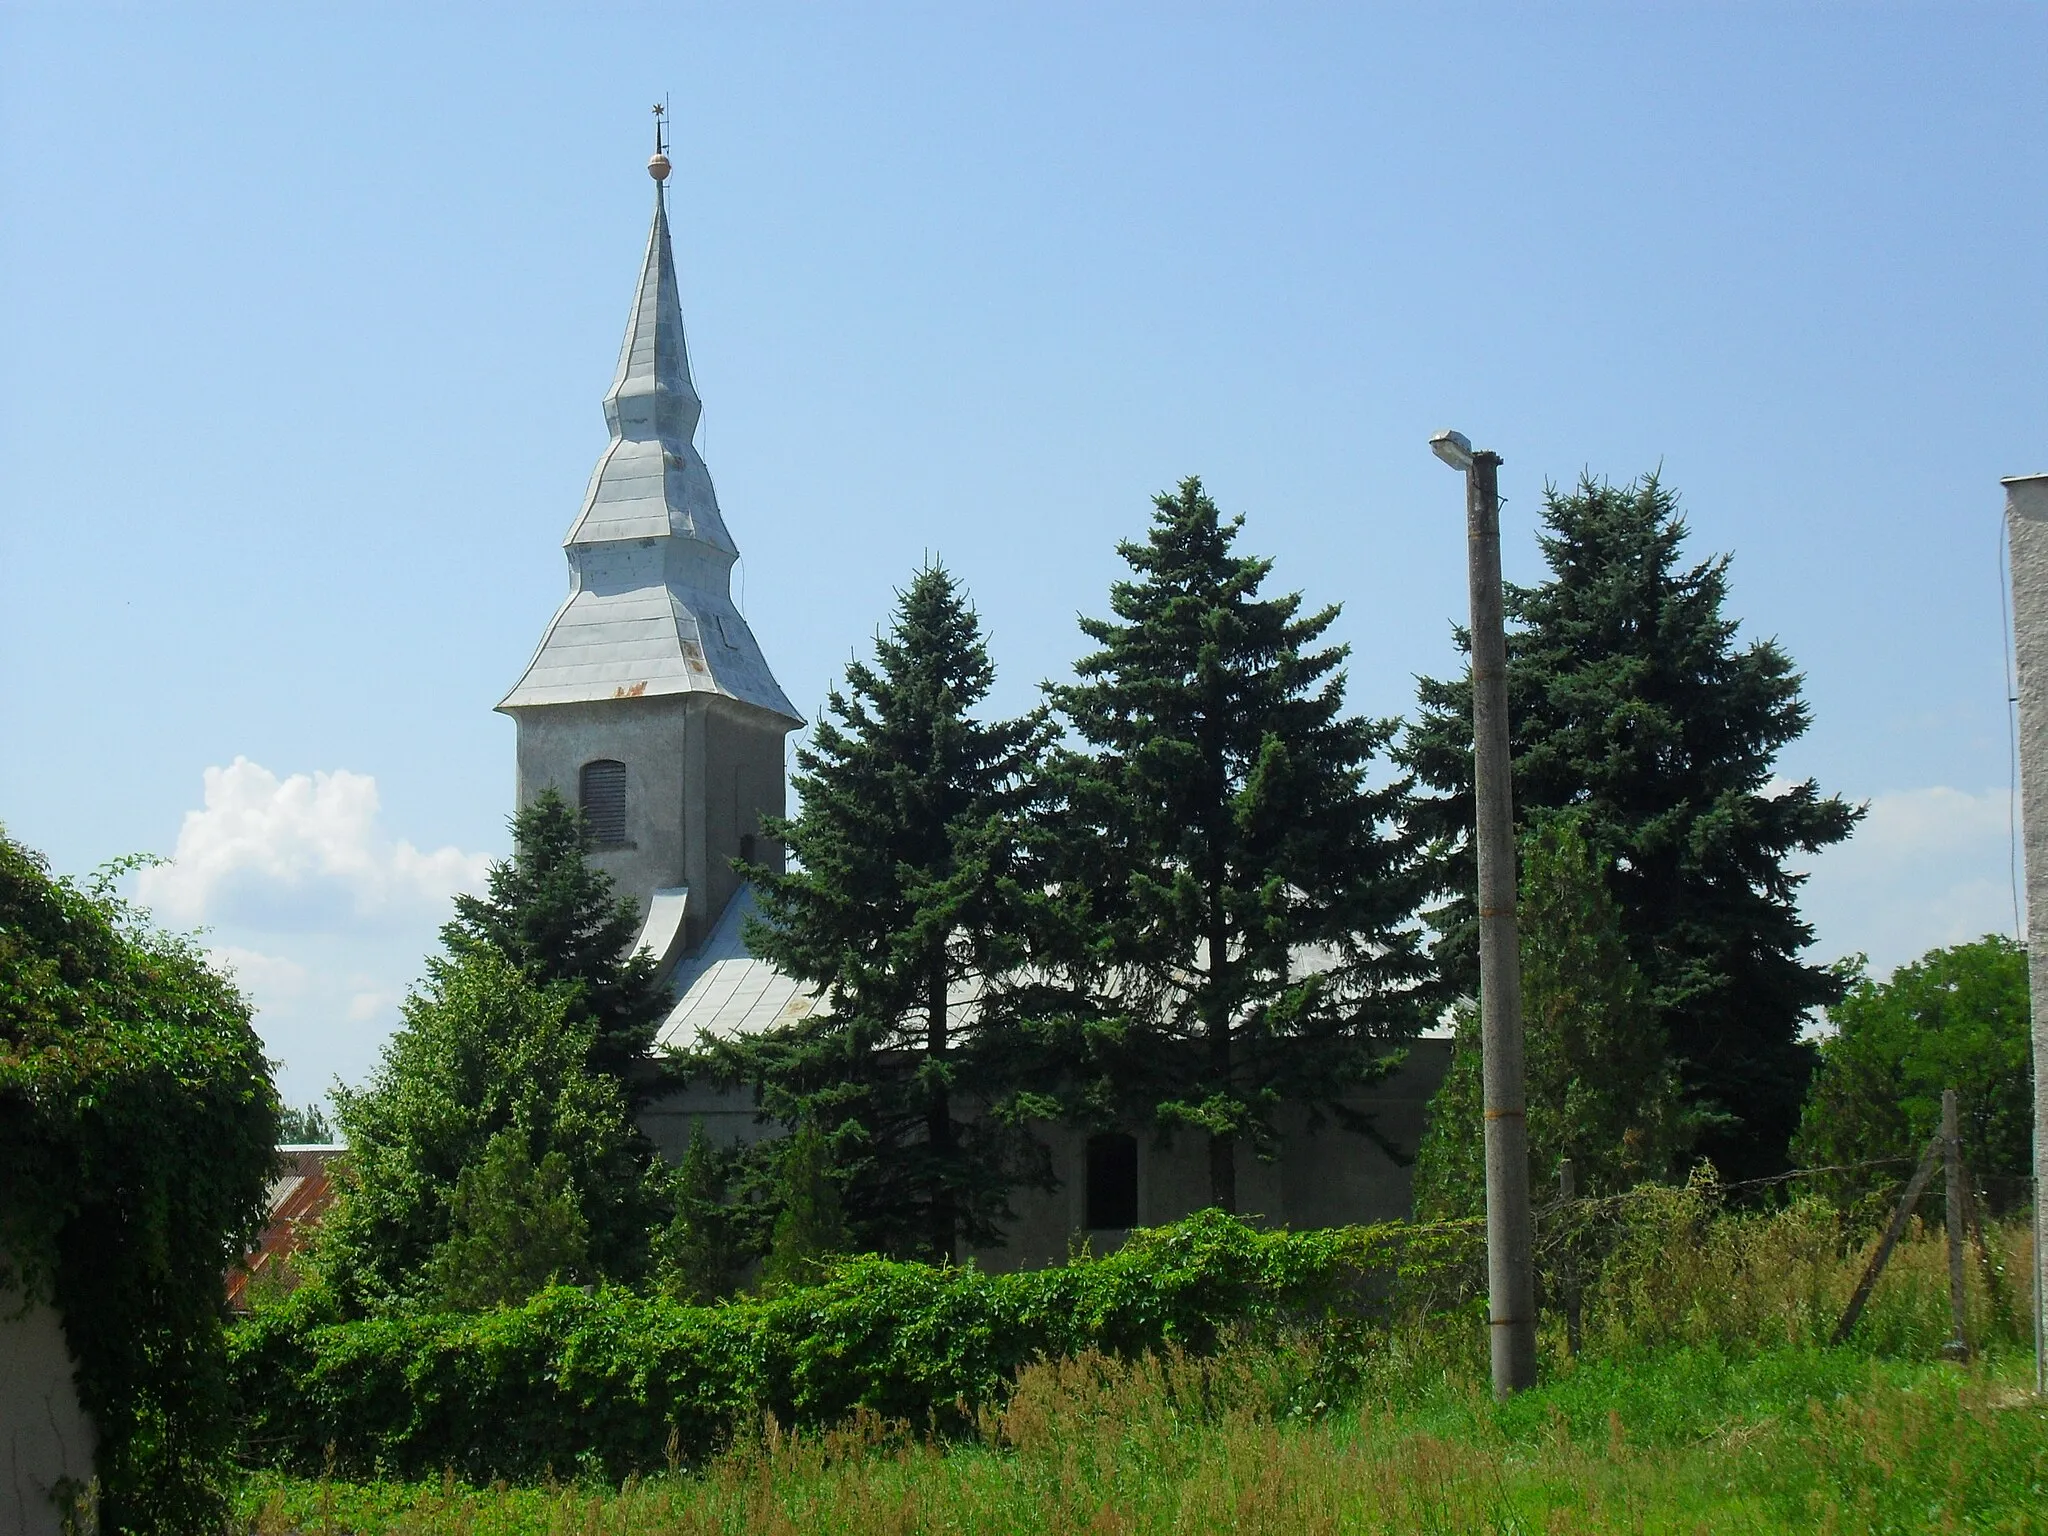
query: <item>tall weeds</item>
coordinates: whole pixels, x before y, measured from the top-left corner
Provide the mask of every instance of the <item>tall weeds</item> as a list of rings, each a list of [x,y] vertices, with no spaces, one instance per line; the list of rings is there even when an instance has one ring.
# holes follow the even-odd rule
[[[1644,1187],[1618,1199],[1552,1213],[1546,1238],[1548,1292],[1559,1295],[1570,1266],[1579,1267],[1590,1342],[1607,1352],[1681,1344],[1817,1347],[1827,1342],[1879,1240],[1818,1199],[1799,1199],[1770,1211],[1728,1210],[1709,1170],[1682,1187]],[[1945,1232],[1916,1218],[1892,1254],[1851,1341],[1881,1356],[1933,1360],[1951,1334]],[[2032,1237],[2026,1224],[2014,1221],[1995,1228],[1982,1255],[1972,1243],[1965,1265],[1969,1338],[1981,1346],[1999,1347],[2021,1343],[2026,1328],[2023,1305],[2016,1300],[2030,1271]]]

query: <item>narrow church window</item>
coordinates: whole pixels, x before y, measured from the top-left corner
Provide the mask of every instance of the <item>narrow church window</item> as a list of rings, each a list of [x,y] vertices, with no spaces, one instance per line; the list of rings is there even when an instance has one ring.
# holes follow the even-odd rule
[[[1135,1137],[1120,1132],[1092,1135],[1087,1144],[1086,1191],[1086,1225],[1091,1229],[1129,1229],[1138,1225],[1137,1146]]]
[[[594,843],[600,847],[616,847],[626,844],[626,766],[617,760],[596,760],[583,765],[580,775],[580,805],[589,826]]]

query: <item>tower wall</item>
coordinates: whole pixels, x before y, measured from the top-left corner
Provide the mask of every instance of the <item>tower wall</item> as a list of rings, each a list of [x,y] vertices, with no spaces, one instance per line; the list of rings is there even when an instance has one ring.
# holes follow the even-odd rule
[[[523,808],[551,786],[572,806],[579,803],[582,766],[596,760],[619,760],[626,768],[626,845],[597,848],[589,857],[592,865],[610,875],[646,916],[656,890],[688,887],[690,894],[682,937],[684,951],[695,947],[712,928],[741,881],[731,864],[752,837],[755,860],[780,867],[780,848],[761,837],[761,820],[785,814],[784,739],[789,723],[780,717],[718,696],[685,694],[517,708],[517,798]]]

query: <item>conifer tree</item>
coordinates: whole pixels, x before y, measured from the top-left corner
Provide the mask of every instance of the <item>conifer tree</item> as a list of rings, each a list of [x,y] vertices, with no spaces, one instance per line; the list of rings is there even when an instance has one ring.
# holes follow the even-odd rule
[[[818,1277],[823,1260],[846,1250],[849,1241],[830,1143],[818,1126],[807,1120],[776,1148],[778,1213],[762,1274],[763,1284],[770,1289],[811,1283]]]
[[[1667,1179],[1696,1132],[1646,983],[1630,958],[1601,862],[1583,838],[1576,816],[1556,816],[1524,842],[1519,907],[1526,1047],[1528,1149],[1532,1182],[1542,1189],[1565,1157],[1573,1160],[1579,1193],[1605,1196],[1642,1181]],[[1416,1213],[1434,1218],[1480,1214],[1484,1205],[1483,1107],[1477,1022],[1470,1005],[1460,1009],[1452,1067],[1430,1106],[1430,1122],[1416,1165]]]
[[[656,1032],[673,998],[656,980],[657,959],[647,951],[626,952],[638,933],[640,916],[632,899],[617,896],[611,876],[587,863],[591,837],[580,813],[550,787],[512,817],[515,855],[490,867],[488,897],[456,896],[456,917],[441,930],[444,944],[457,957],[488,948],[513,963],[535,984],[572,983],[579,992],[576,1010],[594,1025],[590,1066],[620,1081],[635,1101],[644,1099],[658,1080],[649,1057]]]
[[[1813,938],[1795,903],[1802,877],[1787,870],[1788,859],[1843,840],[1861,813],[1810,781],[1772,786],[1776,756],[1810,724],[1799,672],[1774,641],[1737,645],[1738,622],[1726,616],[1728,557],[1681,565],[1686,529],[1673,494],[1653,474],[1625,487],[1583,478],[1572,492],[1547,491],[1541,546],[1552,575],[1540,586],[1508,588],[1509,703],[1516,813],[1525,829],[1550,811],[1572,809],[1602,860],[1633,959],[1647,981],[1695,1110],[1707,1123],[1698,1148],[1732,1178],[1759,1176],[1781,1169],[1814,1057],[1797,1039],[1805,1012],[1841,996],[1837,974],[1798,958]],[[1432,791],[1417,812],[1445,856],[1438,954],[1447,974],[1467,991],[1476,990],[1470,678],[1420,681],[1420,711],[1397,756]]]
[[[528,1151],[526,1132],[509,1126],[490,1138],[478,1159],[460,1171],[449,1203],[450,1231],[429,1260],[427,1276],[437,1300],[455,1310],[475,1310],[518,1303],[550,1284],[583,1282],[588,1269],[588,1228],[571,1181],[569,1162],[561,1150],[548,1150],[536,1165]]]
[[[668,1193],[675,1212],[659,1247],[656,1282],[663,1293],[677,1300],[702,1304],[718,1300],[733,1290],[744,1262],[755,1250],[742,1232],[748,1212],[728,1201],[726,1170],[731,1158],[713,1150],[701,1120],[696,1120],[683,1157],[669,1181]]]
[[[764,1108],[779,1119],[815,1126],[841,1160],[846,1220],[858,1240],[881,1250],[950,1260],[960,1242],[998,1242],[1009,1191],[1036,1167],[1019,1122],[1017,1051],[1002,982],[1023,960],[1032,893],[1019,826],[1039,795],[1034,764],[1048,733],[1042,714],[991,723],[974,715],[995,680],[976,616],[949,573],[935,563],[919,571],[900,599],[889,632],[876,638],[874,666],[854,660],[797,760],[798,816],[769,826],[794,858],[787,871],[751,868],[764,916],[748,928],[749,943],[786,973],[824,989],[829,1007],[792,1028],[721,1048],[719,1070],[758,1084]],[[974,1002],[962,1007],[954,995],[972,989]]]
[[[1387,1047],[1421,1024],[1432,972],[1413,919],[1429,888],[1414,837],[1405,829],[1407,781],[1369,787],[1367,773],[1397,725],[1343,714],[1345,647],[1319,645],[1339,610],[1303,613],[1299,594],[1259,596],[1272,562],[1234,552],[1242,518],[1225,521],[1197,478],[1159,496],[1148,540],[1119,545],[1135,576],[1111,589],[1112,620],[1083,619],[1082,631],[1101,648],[1077,664],[1078,682],[1049,691],[1085,748],[1062,767],[1061,889],[1084,913],[1085,952],[1071,959],[1122,1030],[1097,1032],[1094,1091],[1100,1112],[1208,1134],[1211,1200],[1235,1210],[1237,1143],[1271,1144],[1270,1110],[1286,1095],[1328,1102],[1381,1071]]]

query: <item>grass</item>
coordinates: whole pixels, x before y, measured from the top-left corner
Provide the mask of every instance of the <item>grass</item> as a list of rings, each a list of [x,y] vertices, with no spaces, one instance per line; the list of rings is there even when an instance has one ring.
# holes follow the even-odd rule
[[[356,1483],[252,1473],[238,1494],[241,1527],[259,1533],[569,1536],[573,1533],[1110,1533],[1529,1532],[2048,1532],[2048,1408],[2025,1390],[2033,1363],[2001,1276],[2027,1273],[2023,1231],[2002,1234],[2002,1267],[1971,1272],[1971,1329],[1989,1348],[1967,1367],[1936,1358],[1949,1326],[1941,1235],[1917,1230],[1901,1248],[1848,1348],[1823,1343],[1864,1257],[1816,1207],[1740,1216],[1717,1211],[1710,1193],[1669,1191],[1636,1217],[1588,1282],[1588,1352],[1567,1360],[1554,1327],[1544,1334],[1544,1384],[1501,1405],[1485,1389],[1483,1323],[1470,1307],[1418,1317],[1358,1345],[1301,1339],[1239,1343],[1214,1356],[1082,1357],[1028,1367],[1002,1403],[981,1410],[975,1437],[945,1445],[870,1415],[818,1434],[752,1427],[702,1471],[671,1470],[619,1487]]]
[[[1295,1397],[1314,1377],[1310,1358],[1243,1349],[1206,1362],[1185,1357],[1054,1362],[1029,1369],[979,1445],[942,1449],[873,1419],[818,1436],[783,1435],[771,1425],[697,1475],[663,1475],[617,1490],[334,1483],[255,1476],[241,1492],[242,1517],[254,1531],[489,1536],[589,1533],[804,1533],[1533,1532],[2048,1532],[2048,1411],[2014,1383],[2027,1362],[2014,1356],[1973,1367],[1878,1362],[1851,1350],[1768,1349],[1742,1357],[1680,1345],[1626,1360],[1586,1361],[1506,1405],[1495,1405],[1474,1380],[1445,1379],[1403,1402],[1318,1417]]]

